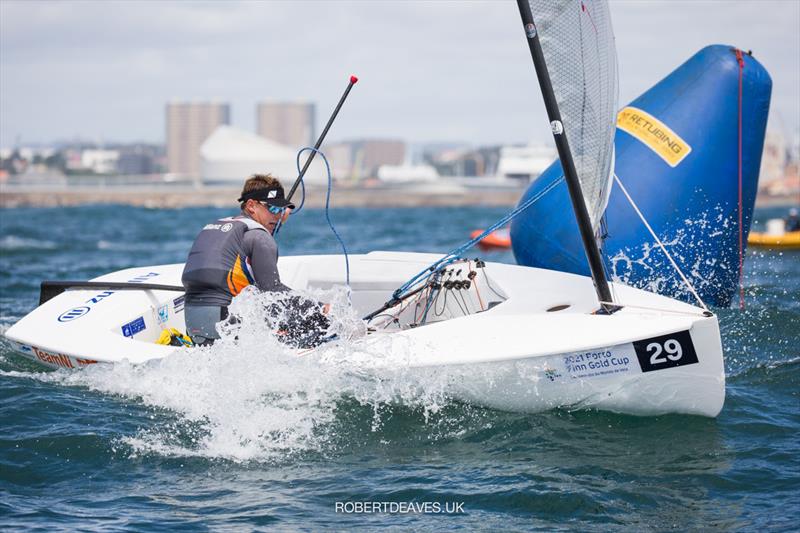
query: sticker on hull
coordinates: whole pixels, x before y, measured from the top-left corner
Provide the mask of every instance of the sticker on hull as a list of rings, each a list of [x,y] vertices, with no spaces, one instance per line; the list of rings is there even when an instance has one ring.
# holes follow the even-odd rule
[[[123,336],[131,338],[136,334],[142,331],[146,328],[145,322],[143,317],[140,317],[122,326],[121,328]]]
[[[583,379],[616,374],[624,374],[637,370],[632,363],[635,357],[632,345],[628,344],[605,349],[601,349],[582,352],[562,356],[563,363],[566,375],[575,378]]]
[[[698,359],[689,331],[684,331],[633,342],[633,344],[642,372],[650,372],[687,365],[700,363]]]
[[[91,306],[99,303],[109,297],[116,293],[112,290],[106,290],[87,300],[83,306],[75,307],[60,314],[57,319],[60,323],[68,322],[80,318],[86,315],[91,310]],[[151,278],[160,275],[156,272],[151,272],[134,277],[126,282],[130,283],[143,283],[147,281]]]
[[[37,347],[18,344],[17,347],[20,354],[32,360],[45,364],[46,366],[58,368],[77,368],[99,363],[93,359],[74,357],[55,352],[51,352]]]
[[[75,368],[69,356],[62,354],[48,352],[35,347],[33,347],[33,352],[40,361],[51,366],[66,368]]]

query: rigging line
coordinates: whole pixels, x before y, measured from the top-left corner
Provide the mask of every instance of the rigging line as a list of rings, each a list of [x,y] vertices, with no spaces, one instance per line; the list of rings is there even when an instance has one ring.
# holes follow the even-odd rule
[[[456,302],[456,303],[460,310],[463,316],[466,316],[467,314],[466,312],[459,301],[458,295],[459,291],[456,289],[451,289],[452,292],[453,290],[453,298]]]
[[[433,309],[435,316],[440,317],[445,312],[447,307],[447,303],[448,291],[445,289],[440,289],[439,293],[438,293],[433,305]],[[439,296],[444,293],[443,303],[441,311],[437,311],[438,307],[438,302]]]
[[[386,329],[390,325],[394,323],[400,329],[402,329],[402,325],[400,322],[400,317],[407,307],[408,307],[409,303],[404,304],[406,305],[400,307],[398,311],[394,313],[387,313],[380,315],[378,315],[375,317],[385,315],[392,318],[383,325],[383,329]]]
[[[478,301],[480,305],[481,311],[485,310],[483,302],[478,288],[478,284],[476,279],[477,274],[471,278],[472,282],[475,289],[477,295]],[[471,261],[468,261],[468,266],[471,275],[474,271],[472,267]]]
[[[473,281],[473,285],[480,305],[481,312],[485,310],[485,306],[482,299],[478,288],[478,284],[474,282]]]
[[[441,292],[441,288],[436,288],[433,284],[441,281],[441,275],[437,273],[434,276],[433,281],[428,281],[427,283],[429,287],[425,309],[425,310],[419,322],[414,322],[417,324],[424,324],[426,323],[428,312],[433,304],[434,308]],[[434,299],[433,295],[433,291],[436,291],[436,295]]]
[[[468,306],[466,310],[461,304],[459,297],[461,292],[459,288],[461,282],[458,278],[463,270],[458,268],[458,271],[453,273],[455,278],[451,287],[453,298],[458,306],[463,316],[467,316],[467,314]]]
[[[394,318],[392,320],[388,321],[386,325],[384,325],[384,330],[390,323],[396,323],[400,329],[402,326],[400,322],[400,317],[404,311],[408,308],[410,304],[413,300],[410,300],[403,305],[397,312],[393,314],[390,313],[388,314]]]
[[[494,288],[489,281],[488,274],[487,276],[485,269],[487,268],[485,267],[481,270],[483,270],[484,277],[488,288],[497,296],[502,299],[505,299],[506,297],[497,292]]]
[[[542,190],[483,231],[481,234],[461,245],[445,255],[440,259],[430,265],[410,279],[393,293],[394,298],[399,298],[408,290],[422,279],[429,277],[432,273],[449,264],[458,260],[460,255],[475,245],[492,232],[505,225],[540,199],[559,184],[565,179],[564,175],[561,175]]]
[[[415,300],[414,307],[414,323],[419,323],[418,313],[423,302],[423,294],[424,293],[420,292]],[[424,298],[425,308],[427,308],[428,303],[430,300],[432,288],[429,284],[427,291],[426,290],[424,294]]]
[[[403,305],[399,305],[398,310],[393,313],[388,312],[377,314],[370,318],[367,322],[371,322],[379,317],[385,316],[393,318],[390,322],[395,321],[399,321],[400,316],[409,306],[413,302],[417,301],[419,297],[417,294],[417,298],[402,302],[399,302]]]
[[[458,293],[457,293],[463,303],[466,310],[465,315],[466,316],[469,314],[470,306],[467,302],[465,297],[464,294],[465,290],[459,290]]]
[[[389,319],[384,322],[370,325],[370,327],[376,328],[379,327],[385,329],[387,326],[398,319],[393,315],[388,313],[383,313],[373,317],[373,320],[377,319],[380,317],[388,317]]]
[[[324,162],[326,170],[328,185],[326,194],[325,209],[325,217],[328,224],[342,248],[345,257],[346,277],[346,284],[348,291],[348,299],[350,299],[350,268],[348,251],[344,242],[340,235],[334,226],[330,216],[330,203],[332,187],[332,176],[330,166],[327,158],[323,152],[317,148],[305,147],[298,151],[296,160],[299,172],[301,172],[301,176],[300,183],[303,183],[302,174],[299,167],[300,155],[307,150],[312,152],[308,160],[316,153],[320,155]],[[303,187],[303,193],[305,196],[305,190]],[[303,201],[306,200],[304,195]]]
[[[654,311],[660,312],[677,314],[691,316],[701,316],[706,317],[713,316],[712,311],[694,312],[654,307],[643,306],[639,305],[624,304],[624,308],[631,308]],[[612,302],[598,302],[601,304],[608,304]],[[621,305],[618,301],[618,303],[614,305]]]
[[[710,312],[708,308],[696,291],[667,250],[663,243],[656,234],[639,209],[615,172],[614,179],[645,226],[655,240],[683,281],[704,310]]]
[[[435,311],[435,307],[439,297],[441,290],[439,289],[432,289],[436,290],[436,294],[435,298],[429,298],[426,307],[425,311],[419,323],[424,324],[427,319],[427,315],[432,305],[434,306],[434,313]]]

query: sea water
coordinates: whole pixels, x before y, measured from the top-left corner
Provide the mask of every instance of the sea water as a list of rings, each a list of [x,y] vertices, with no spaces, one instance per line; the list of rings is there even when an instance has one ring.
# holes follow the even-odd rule
[[[685,416],[635,417],[595,411],[556,410],[537,414],[505,413],[448,400],[442,383],[398,373],[379,376],[358,370],[386,353],[331,353],[324,367],[291,355],[265,327],[240,331],[216,345],[147,365],[94,366],[78,371],[48,371],[11,353],[7,340],[0,341],[0,530],[317,530],[321,529],[502,530],[728,530],[749,529],[796,530],[800,513],[800,252],[752,251],[747,252],[744,276],[745,308],[718,309],[726,361],[727,399],[718,419]],[[0,333],[36,306],[40,280],[85,279],[127,267],[182,262],[199,228],[231,211],[208,208],[161,210],[116,206],[51,209],[5,209],[0,212]],[[352,254],[380,250],[445,252],[466,240],[471,230],[489,224],[506,212],[505,208],[461,207],[405,209],[334,209],[331,216]],[[282,255],[341,252],[320,210],[308,210],[293,217],[278,236]],[[346,311],[346,293],[336,289],[329,293],[340,334],[358,336],[358,321]],[[514,262],[510,252],[472,252],[491,261]],[[247,313],[259,307],[252,295],[234,303]],[[758,225],[783,211],[757,210]]]

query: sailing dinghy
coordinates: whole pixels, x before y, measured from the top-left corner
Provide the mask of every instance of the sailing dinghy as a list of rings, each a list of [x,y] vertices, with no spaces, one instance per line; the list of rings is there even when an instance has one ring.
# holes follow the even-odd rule
[[[602,2],[517,0],[581,233],[593,277],[463,258],[463,247],[444,257],[419,253],[377,252],[353,256],[332,255],[282,257],[278,265],[283,282],[296,289],[329,289],[349,278],[351,304],[368,325],[366,336],[349,341],[348,349],[375,354],[388,347],[399,352],[375,358],[369,371],[396,370],[399,364],[409,375],[442,376],[452,398],[506,411],[534,412],[556,407],[595,408],[641,415],[682,413],[717,417],[725,398],[725,376],[718,320],[708,309],[607,281],[595,237],[613,170],[613,140],[616,110],[616,62],[608,6]],[[155,344],[164,328],[185,329],[180,281],[183,264],[121,270],[72,287],[56,287],[55,295],[43,292],[40,305],[5,333],[17,352],[52,368],[77,368],[98,363],[144,363],[195,349]],[[335,340],[302,355],[326,363],[326,353],[344,341]]]

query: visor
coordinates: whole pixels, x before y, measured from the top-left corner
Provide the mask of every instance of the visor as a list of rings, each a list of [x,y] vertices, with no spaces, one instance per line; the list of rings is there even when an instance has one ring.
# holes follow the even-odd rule
[[[242,195],[237,201],[241,203],[251,199],[258,201],[267,203],[269,205],[277,207],[294,209],[296,206],[284,197],[284,191],[282,187],[272,188],[254,190]]]

